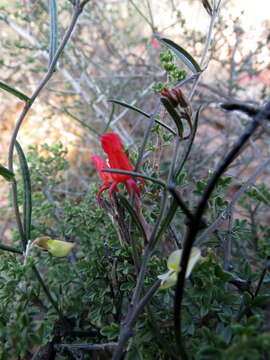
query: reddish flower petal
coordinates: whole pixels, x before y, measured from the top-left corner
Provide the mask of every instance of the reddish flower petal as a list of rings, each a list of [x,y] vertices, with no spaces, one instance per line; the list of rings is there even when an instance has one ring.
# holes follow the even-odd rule
[[[127,191],[130,194],[128,195],[132,195],[133,190],[137,196],[140,197],[140,192],[138,187],[136,183],[133,179],[134,178],[131,178],[127,180],[126,179],[125,183]]]
[[[154,39],[151,41],[152,48],[153,47],[154,48],[158,48],[159,47],[159,43],[158,40]]]
[[[101,136],[101,141],[104,152],[107,154],[109,162],[111,168],[124,170],[131,171],[135,171],[129,160],[127,156],[124,152],[122,143],[119,136],[114,133],[109,133]],[[112,178],[117,182],[122,182],[132,177],[130,175],[116,174],[112,174]]]
[[[110,188],[110,185],[106,185],[108,186],[101,186],[98,192],[97,199],[97,200],[100,206],[100,201],[101,195],[104,191]]]
[[[135,171],[127,156],[124,152],[122,143],[120,138],[117,134],[113,133],[109,133],[101,136],[101,142],[104,152],[107,154],[110,166],[108,166],[104,160],[98,155],[93,155],[91,158],[95,165],[98,171],[100,179],[102,180],[102,184],[99,190],[97,199],[98,199],[99,204],[102,193],[109,188],[109,196],[112,203],[113,200],[112,195],[113,191],[118,191],[117,185],[121,182],[125,183],[126,189],[130,195],[134,192],[139,198],[140,194],[139,188],[131,175],[127,175],[114,173],[106,173],[101,170],[112,168],[122,170],[131,171]],[[142,178],[138,178],[142,185],[144,184],[144,180]]]
[[[98,155],[93,155],[91,158],[95,165],[98,171],[99,175],[100,178],[104,185],[112,183],[114,181],[111,174],[109,173],[103,172],[100,170],[105,169],[109,169],[109,167],[103,159]]]
[[[109,188],[109,195],[111,203],[113,203],[112,192],[114,191],[118,192],[117,183],[118,182],[113,182]]]

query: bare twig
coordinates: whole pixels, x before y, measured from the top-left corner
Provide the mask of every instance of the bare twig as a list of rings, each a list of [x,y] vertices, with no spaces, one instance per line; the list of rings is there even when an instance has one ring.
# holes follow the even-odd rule
[[[73,350],[92,351],[99,351],[110,350],[114,349],[117,345],[117,343],[107,343],[103,344],[55,344],[54,347],[56,351],[59,351],[67,349],[68,350]]]
[[[210,47],[212,39],[213,31],[215,22],[218,15],[219,6],[221,1],[220,0],[217,6],[213,8],[212,14],[208,31],[206,42],[200,63],[200,67],[203,69],[207,68],[210,58],[206,60]],[[189,95],[189,100],[191,100],[199,83],[201,77],[200,73],[195,80],[194,85],[193,83],[192,89]]]

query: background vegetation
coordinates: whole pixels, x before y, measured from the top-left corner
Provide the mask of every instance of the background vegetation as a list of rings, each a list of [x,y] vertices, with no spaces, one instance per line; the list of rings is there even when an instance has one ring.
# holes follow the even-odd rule
[[[0,15],[1,40],[0,75],[1,100],[0,211],[0,359],[7,359],[227,359],[268,359],[270,344],[269,321],[269,210],[270,200],[269,177],[269,112],[269,22],[257,24],[247,30],[248,8],[234,12],[236,1],[136,1],[73,1],[14,0],[1,2]],[[112,201],[103,193],[100,207],[96,196],[101,183],[90,157],[95,153],[102,154],[100,136],[109,131],[119,134],[136,172],[146,177],[139,201],[129,196],[121,183]],[[74,243],[74,250],[66,257],[59,258],[30,245],[43,236]],[[167,259],[175,249],[183,249],[178,281],[173,287],[161,289],[159,276],[167,271]],[[184,280],[192,246],[199,248],[202,255],[189,278]],[[171,89],[182,89],[174,94]]]

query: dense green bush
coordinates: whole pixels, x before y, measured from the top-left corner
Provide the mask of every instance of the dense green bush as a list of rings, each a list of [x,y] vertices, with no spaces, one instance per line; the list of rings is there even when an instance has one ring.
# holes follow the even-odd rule
[[[68,258],[55,258],[35,248],[30,251],[26,265],[21,264],[21,256],[1,252],[1,359],[28,358],[36,345],[44,345],[53,340],[60,343],[106,343],[117,340],[123,315],[127,312],[129,301],[136,283],[136,273],[130,245],[119,240],[119,235],[106,211],[98,206],[96,199],[97,189],[91,183],[87,193],[76,196],[66,195],[63,189],[63,173],[67,168],[66,153],[61,145],[50,147],[44,146],[47,155],[40,157],[38,147],[30,149],[27,156],[32,182],[33,215],[31,232],[33,240],[44,235],[76,243],[75,251]],[[183,304],[182,330],[189,356],[198,359],[222,358],[227,359],[260,359],[262,352],[269,351],[270,343],[268,332],[263,330],[267,325],[268,281],[254,298],[255,285],[261,275],[267,254],[267,234],[270,226],[263,226],[259,243],[255,247],[252,237],[253,225],[249,219],[243,220],[236,219],[232,229],[234,242],[233,253],[234,258],[232,271],[224,271],[222,266],[223,260],[222,240],[226,235],[226,231],[221,231],[219,238],[212,236],[202,245],[203,257],[187,282]],[[174,293],[171,289],[158,291],[138,319],[129,346],[128,359],[162,359],[175,358],[172,308]],[[160,274],[166,270],[166,259],[172,247],[172,235],[168,234],[152,255],[145,281],[146,288],[152,284]],[[231,177],[220,179],[218,186],[210,199],[206,217],[211,221],[228,205],[223,199]],[[260,193],[250,189],[241,200],[240,205],[246,208],[263,203],[268,195],[268,189],[263,186]],[[43,275],[44,280],[64,317],[60,318],[46,297],[31,268],[32,264],[36,265]],[[185,230],[183,213],[178,212],[174,222],[178,232],[182,234]],[[208,179],[199,179],[193,187],[195,196],[200,196]],[[131,231],[136,240],[136,246],[141,253],[143,245],[141,237],[133,225]],[[153,193],[159,192],[158,185],[147,184]],[[123,221],[128,224],[129,214],[122,210]],[[182,187],[189,185],[186,174]],[[148,191],[141,200],[147,204]],[[19,236],[14,232],[14,236],[20,248]],[[23,189],[19,186],[19,200]]]

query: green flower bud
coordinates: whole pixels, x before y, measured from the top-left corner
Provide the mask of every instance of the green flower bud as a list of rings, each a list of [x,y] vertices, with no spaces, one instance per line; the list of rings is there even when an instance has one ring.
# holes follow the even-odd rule
[[[183,250],[179,249],[171,253],[169,257],[167,262],[167,266],[169,270],[164,274],[158,276],[158,277],[161,281],[160,289],[165,289],[170,287],[176,284],[177,280],[177,277],[180,270],[180,264]],[[185,277],[188,278],[197,262],[201,259],[201,252],[199,248],[195,247],[193,247],[191,251],[186,273]]]
[[[49,252],[52,256],[57,257],[65,257],[69,255],[75,245],[75,243],[58,240],[54,240],[49,237],[40,237],[35,239],[35,240],[32,244],[32,246],[35,246],[41,249]]]

